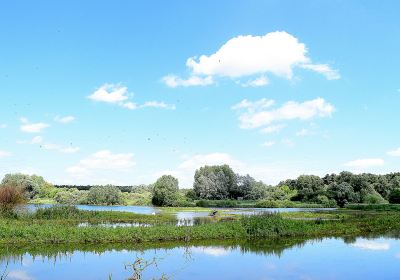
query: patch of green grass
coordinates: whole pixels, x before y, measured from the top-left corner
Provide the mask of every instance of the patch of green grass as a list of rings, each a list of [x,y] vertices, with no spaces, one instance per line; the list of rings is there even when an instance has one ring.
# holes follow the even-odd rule
[[[75,224],[83,222],[96,223],[134,223],[147,224],[176,223],[176,217],[172,215],[166,214],[149,215],[132,213],[130,212],[108,211],[92,211],[80,210],[73,206],[63,206],[58,205],[47,208],[39,208],[34,213],[22,214],[10,217],[3,217],[3,219],[11,220],[16,219],[22,221],[27,221],[33,223],[40,221],[57,221],[65,223]]]
[[[345,207],[345,209],[353,210],[372,211],[400,211],[400,204],[347,204]]]
[[[162,212],[168,213],[175,212],[186,212],[184,211],[191,212],[211,212],[212,210],[211,208],[195,207],[158,207],[157,209],[161,211]]]
[[[379,234],[400,230],[400,213],[395,212],[375,213],[371,215],[367,212],[343,213],[299,213],[269,214],[246,216],[234,216],[230,219],[217,219],[211,223],[200,223],[193,226],[178,227],[168,222],[176,218],[169,215],[143,215],[120,212],[80,211],[73,207],[59,206],[52,209],[41,209],[35,214],[11,218],[0,218],[0,244],[92,244],[121,243],[132,244],[140,242],[177,241],[208,240],[261,240],[270,238],[277,239],[285,237],[307,238],[358,235],[374,233]],[[126,227],[110,228],[98,226],[78,227],[77,223],[84,221],[96,223],[107,222],[135,222],[155,225],[150,227]],[[296,220],[295,217],[318,218],[339,217],[339,219],[329,220]]]

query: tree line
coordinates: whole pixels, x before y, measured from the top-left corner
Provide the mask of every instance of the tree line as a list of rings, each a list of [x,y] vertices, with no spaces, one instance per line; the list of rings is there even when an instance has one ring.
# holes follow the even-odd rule
[[[23,191],[24,198],[28,200],[40,198],[49,199],[62,204],[103,204],[107,205],[124,204],[129,200],[142,205],[150,203],[159,206],[187,206],[192,205],[196,202],[199,206],[207,204],[203,201],[226,201],[227,205],[235,201],[261,201],[259,205],[265,207],[272,207],[275,202],[285,202],[281,205],[289,205],[293,202],[320,204],[327,206],[343,206],[349,203],[381,204],[386,203],[400,203],[400,173],[392,173],[383,175],[369,174],[355,174],[345,171],[338,174],[328,174],[322,177],[311,175],[302,175],[295,179],[289,179],[281,182],[275,186],[268,185],[255,179],[249,175],[236,174],[229,165],[216,165],[212,166],[204,166],[196,170],[194,177],[193,189],[179,189],[179,181],[171,175],[165,175],[159,178],[154,184],[133,186],[115,186],[111,185],[101,186],[55,186],[44,180],[42,176],[19,174],[6,174],[0,185],[0,205],[2,195],[10,200],[10,194],[13,188]]]

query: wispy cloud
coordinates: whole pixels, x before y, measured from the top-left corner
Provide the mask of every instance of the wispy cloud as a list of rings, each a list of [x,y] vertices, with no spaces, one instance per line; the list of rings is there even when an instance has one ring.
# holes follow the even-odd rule
[[[0,158],[3,158],[8,157],[12,155],[10,152],[2,150],[0,150]]]
[[[87,97],[90,99],[97,102],[103,102],[117,105],[123,108],[131,110],[135,110],[140,108],[144,108],[148,107],[164,109],[173,110],[175,109],[175,105],[167,104],[163,102],[155,101],[148,101],[143,104],[139,105],[134,102],[130,100],[133,94],[128,92],[128,87],[115,84],[104,84],[90,95]]]
[[[245,99],[231,108],[238,111],[239,111],[239,119],[240,127],[246,129],[251,129],[265,127],[261,131],[265,133],[269,133],[279,131],[282,127],[281,125],[275,126],[271,126],[271,123],[294,120],[310,120],[316,118],[330,117],[335,110],[334,106],[326,101],[322,98],[317,98],[312,100],[301,102],[290,101],[277,108],[271,108],[276,103],[272,100],[263,99],[252,102]]]
[[[271,147],[276,143],[273,141],[267,141],[263,143],[262,142],[262,147]]]
[[[398,148],[387,152],[388,155],[395,157],[400,157],[400,147]]]
[[[57,122],[64,124],[70,123],[74,121],[76,118],[74,116],[68,115],[70,116],[66,116],[60,117],[61,116],[56,116],[54,120]]]
[[[123,171],[129,170],[137,164],[133,159],[133,153],[114,153],[109,150],[101,150],[81,160],[77,164],[66,169],[67,172],[72,176],[76,177],[80,177],[88,175],[93,172],[101,170],[110,171]]]
[[[162,80],[167,86],[173,88],[180,87],[201,86],[205,86],[209,85],[214,84],[214,79],[210,76],[202,77],[196,76],[192,76],[186,79],[183,79],[175,75],[168,75],[164,77],[163,76]]]
[[[41,136],[36,136],[29,140],[17,141],[18,144],[25,144],[38,145],[43,149],[47,150],[51,150],[67,154],[75,153],[79,152],[80,148],[78,147],[68,146],[64,146],[45,141],[43,137]]]
[[[385,162],[383,159],[377,158],[367,158],[365,159],[359,159],[351,161],[348,162],[343,165],[345,166],[354,168],[363,169],[373,167],[383,166]]]
[[[351,246],[365,250],[380,251],[386,251],[390,249],[390,245],[389,243],[370,241],[365,241],[361,240],[359,241],[354,242],[356,243],[351,244]]]
[[[50,126],[50,125],[41,122],[35,123],[30,123],[28,119],[24,118],[21,118],[20,121],[21,121],[21,125],[20,127],[21,131],[28,133],[39,133]]]

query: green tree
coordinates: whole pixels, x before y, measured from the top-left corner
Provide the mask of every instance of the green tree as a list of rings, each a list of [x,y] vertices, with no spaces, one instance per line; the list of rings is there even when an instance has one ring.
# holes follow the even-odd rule
[[[294,184],[292,184],[292,188],[296,189],[298,193],[296,197],[296,200],[307,201],[312,201],[319,195],[324,195],[325,193],[325,187],[324,182],[320,177],[313,175],[301,175],[296,179]]]
[[[400,204],[400,188],[397,188],[393,190],[392,191],[389,196],[389,202],[392,203],[396,204]]]
[[[344,182],[339,184],[335,183],[331,184],[328,188],[328,194],[330,198],[334,199],[339,207],[344,207],[347,203],[351,203],[358,202],[359,198],[357,194],[355,193],[353,187],[348,183]]]
[[[113,205],[122,204],[123,200],[122,199],[122,194],[119,188],[116,187],[111,185],[108,185],[104,186],[98,186],[90,188],[90,189],[87,196],[87,204],[102,205]]]
[[[227,165],[217,165],[215,166],[206,166],[202,167],[195,172],[193,188],[199,198],[204,199],[219,200],[231,198],[237,198],[240,193],[237,188],[236,176],[232,169]]]
[[[164,175],[158,179],[154,185],[153,190],[153,194],[152,201],[153,205],[160,206],[174,206],[177,201],[178,197],[179,187],[178,179],[170,175]]]
[[[47,189],[54,187],[43,179],[43,177],[35,175],[29,175],[18,173],[14,174],[6,174],[2,180],[2,184],[13,184],[23,189],[29,199],[36,197],[41,191],[42,190],[49,190]]]

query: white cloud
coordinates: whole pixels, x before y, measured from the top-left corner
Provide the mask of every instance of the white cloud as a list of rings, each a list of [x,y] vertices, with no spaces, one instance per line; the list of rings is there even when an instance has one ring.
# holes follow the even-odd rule
[[[295,143],[290,139],[284,139],[282,140],[282,144],[283,144],[289,147],[294,147],[295,145]]]
[[[139,108],[144,108],[149,107],[165,109],[174,110],[176,105],[167,104],[163,102],[155,101],[148,101],[141,105],[139,105],[129,100],[130,96],[134,95],[128,93],[128,87],[114,84],[104,84],[92,94],[87,98],[100,102],[104,102],[118,105],[119,106],[131,110],[135,110]]]
[[[139,107],[144,108],[146,107],[159,108],[171,110],[175,110],[176,109],[175,105],[173,105],[167,104],[163,102],[153,101],[150,101],[146,102],[142,105]]]
[[[78,177],[88,174],[92,172],[100,170],[109,171],[125,171],[129,170],[136,165],[135,161],[133,159],[133,153],[121,153],[117,154],[112,152],[108,150],[101,150],[79,161],[79,163],[74,166],[70,167],[66,170],[69,174],[73,176]]]
[[[225,249],[221,247],[215,247],[209,246],[205,247],[202,246],[198,247],[194,247],[193,246],[192,251],[196,253],[200,253],[215,257],[220,257],[225,256],[230,254],[230,251]]]
[[[75,117],[73,116],[63,116],[65,117],[56,116],[55,119],[55,121],[61,123],[65,124],[73,122],[75,119]]]
[[[27,273],[26,271],[18,270],[12,270],[14,271],[10,271],[7,275],[7,278],[15,280],[34,280],[34,278],[30,277]]]
[[[256,78],[248,81],[244,83],[239,83],[241,86],[246,87],[258,87],[265,86],[269,84],[267,77],[263,76]]]
[[[119,103],[124,101],[128,99],[128,89],[127,87],[114,84],[104,84],[89,96],[87,97],[95,101],[111,103]]]
[[[243,100],[237,104],[236,104],[233,106],[232,107],[233,110],[245,109],[249,111],[250,112],[254,112],[261,109],[265,109],[270,107],[274,105],[276,101],[263,98],[257,101],[250,101],[246,99]]]
[[[170,87],[205,85],[205,83],[195,82],[187,82],[194,77],[199,81],[203,76],[211,80],[216,76],[233,78],[233,79],[250,76],[270,74],[290,79],[293,77],[293,72],[296,67],[300,67],[323,74],[328,79],[337,79],[340,77],[337,71],[331,69],[329,65],[325,64],[313,64],[307,54],[307,49],[304,43],[301,43],[295,36],[283,31],[276,31],[260,36],[253,36],[251,35],[234,37],[221,46],[219,50],[209,56],[203,55],[187,59],[186,65],[191,72],[191,77],[187,80],[182,79],[174,75],[169,75],[164,78],[164,82]],[[267,84],[267,78],[259,80],[254,85],[258,86]]]
[[[310,129],[306,129],[304,128],[302,129],[296,133],[296,136],[309,136],[314,134],[314,132],[309,130]]]
[[[73,147],[71,146],[67,147],[52,143],[48,142],[45,142],[44,138],[41,136],[36,136],[31,139],[32,140],[27,141],[25,140],[21,141],[17,141],[18,144],[23,144],[40,145],[40,148],[47,150],[51,150],[56,151],[67,154],[76,153],[81,149],[78,147]]]
[[[262,146],[265,147],[270,147],[274,145],[276,143],[273,141],[267,141],[263,143]]]
[[[20,127],[21,131],[29,133],[39,133],[50,126],[50,125],[41,122],[37,123],[31,123],[25,118],[21,118],[20,120],[22,124],[21,125]]]
[[[265,100],[260,103],[263,99],[258,101],[252,102],[245,100],[231,107],[235,110],[245,108],[246,110],[241,110],[239,117],[240,125],[241,128],[250,129],[265,126],[277,121],[294,120],[308,120],[319,117],[330,117],[335,110],[334,106],[327,102],[322,98],[318,98],[311,100],[300,103],[294,101],[290,101],[277,108],[267,110],[273,102],[268,103],[268,107],[264,107]]]
[[[182,86],[182,87],[197,86],[205,86],[209,85],[214,84],[214,79],[210,76],[202,77],[196,76],[192,76],[187,79],[183,79],[175,75],[168,75],[164,77],[163,76],[162,81],[169,87],[174,88]]]
[[[331,69],[329,65],[325,64],[305,64],[301,66],[301,67],[305,69],[311,70],[324,75],[328,80],[335,80],[340,79],[340,75],[337,70]]]
[[[396,157],[400,157],[400,147],[391,151],[387,152],[388,155]]]
[[[240,165],[240,162],[234,159],[231,155],[224,153],[211,153],[209,154],[199,154],[192,157],[182,162],[179,166],[180,169],[193,169],[193,170],[205,165],[217,165],[226,164],[234,166]]]
[[[280,131],[286,126],[281,124],[279,125],[271,125],[261,129],[261,132],[267,134],[280,132]]]
[[[35,138],[34,136],[30,142],[32,144],[39,144],[43,142],[43,137],[41,136],[35,136]]]
[[[386,251],[390,249],[390,244],[388,243],[384,243],[372,241],[364,241],[360,240],[362,241],[356,241],[355,243],[351,244],[354,247],[359,248],[365,250],[382,251]]]
[[[0,158],[8,157],[11,156],[11,153],[7,151],[0,150]]]
[[[373,167],[383,166],[384,164],[384,160],[379,158],[368,158],[366,159],[359,159],[345,163],[344,165],[348,167],[363,169]]]
[[[0,129],[4,129],[7,128],[7,124],[1,123],[0,125]]]
[[[78,147],[67,147],[65,148],[60,148],[59,151],[63,153],[69,154],[76,153],[80,151],[80,148]]]
[[[124,108],[126,108],[130,110],[134,110],[138,108],[137,104],[132,102],[124,102],[126,103],[122,103],[121,106]]]

